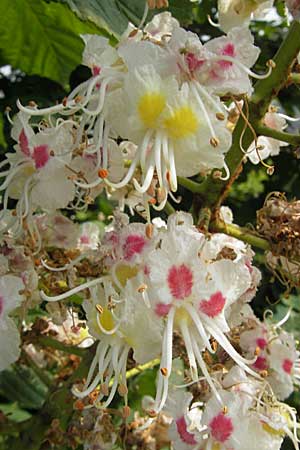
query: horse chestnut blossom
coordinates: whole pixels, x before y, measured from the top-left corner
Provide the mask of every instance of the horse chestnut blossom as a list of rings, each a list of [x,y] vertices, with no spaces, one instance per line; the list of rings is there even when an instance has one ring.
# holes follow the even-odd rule
[[[24,289],[24,284],[21,278],[10,274],[0,276],[0,329],[1,335],[0,352],[1,356],[0,361],[0,371],[4,370],[19,358],[20,354],[20,336],[16,325],[13,319],[8,315],[15,309],[20,306],[25,297],[21,293]]]
[[[262,323],[257,319],[253,320],[249,330],[242,332],[240,336],[240,344],[245,355],[250,356],[257,355],[257,359],[252,367],[259,372],[264,371],[266,380],[268,381],[275,394],[279,400],[285,400],[294,391],[294,385],[299,385],[299,353],[296,349],[296,344],[293,336],[281,329],[277,324],[272,325],[267,322]]]
[[[234,224],[231,209],[221,206],[246,157],[255,164],[278,153],[286,143],[272,137],[256,136],[257,131],[265,130],[291,142],[297,141],[284,131],[290,118],[271,106],[260,106],[251,79],[265,80],[276,65],[269,62],[265,73],[257,74],[251,69],[261,54],[248,27],[251,16],[273,1],[219,0],[219,23],[226,34],[202,42],[196,33],[185,30],[169,12],[163,12],[144,25],[149,8],[167,6],[167,0],[148,0],[140,27],[129,24],[116,46],[102,36],[85,34],[82,64],[90,69],[90,76],[54,105],[41,108],[32,101],[26,106],[17,100],[18,112],[11,118],[13,147],[0,164],[0,173],[3,210],[0,214],[0,372],[4,371],[20,357],[22,347],[28,357],[38,354],[44,342],[51,350],[39,360],[46,365],[54,360],[59,384],[75,368],[76,374],[67,381],[75,400],[76,417],[73,422],[89,427],[74,437],[86,449],[115,446],[130,433],[135,447],[145,446],[133,439],[152,423],[146,433],[147,440],[156,424],[161,425],[174,450],[279,450],[285,437],[299,450],[295,409],[282,402],[299,386],[300,374],[299,352],[295,338],[282,328],[288,316],[276,324],[258,319],[250,305],[261,282],[261,271],[253,265],[255,254],[248,242],[265,250],[277,247],[269,266],[281,261],[282,269],[287,269],[291,259],[285,252],[289,241],[294,279],[298,265],[297,245],[299,222],[297,214],[290,208],[290,228],[282,218],[288,209],[284,206],[273,215],[267,210],[257,218],[268,225],[267,231],[258,226],[261,236],[241,230]],[[120,432],[109,415],[120,397],[123,409],[116,414],[127,420],[131,417],[130,378],[140,371],[157,366],[152,396],[143,402],[144,417],[134,414],[134,433],[125,421]],[[95,208],[88,210],[100,194],[107,197],[115,208],[113,213]],[[51,391],[51,397],[44,404],[46,420],[55,428]],[[267,82],[274,98],[278,90],[271,79],[285,81],[279,72]],[[280,232],[269,224],[273,216],[280,222]],[[293,14],[297,17],[297,2],[287,2]],[[188,190],[194,193],[193,203],[186,202],[185,195]],[[90,365],[85,368],[87,357],[80,359],[87,346]],[[173,210],[181,202],[188,212]],[[57,356],[62,350],[73,357]],[[30,319],[38,310],[39,320]],[[256,103],[247,99],[254,93]],[[246,136],[248,149],[242,149]],[[232,101],[238,110],[229,109]]]

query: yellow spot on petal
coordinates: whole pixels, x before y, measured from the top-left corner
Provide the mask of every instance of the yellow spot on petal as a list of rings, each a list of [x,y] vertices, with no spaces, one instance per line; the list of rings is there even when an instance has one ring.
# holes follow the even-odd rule
[[[99,318],[99,320],[102,326],[105,330],[109,331],[113,329],[115,325],[113,317],[111,311],[106,308],[107,307],[103,308],[103,311]]]
[[[268,424],[267,423],[263,423],[262,426],[265,431],[272,435],[277,436],[281,436],[285,435],[285,431],[281,429],[278,430],[273,428]]]
[[[131,266],[126,264],[122,264],[117,267],[115,271],[116,275],[117,278],[121,285],[125,287],[127,281],[137,275],[138,271],[138,267],[136,266]]]
[[[176,139],[184,138],[189,136],[195,134],[199,126],[199,122],[195,113],[189,106],[184,106],[174,111],[172,115],[165,119],[164,124],[170,137]]]
[[[157,125],[157,121],[165,106],[166,101],[164,95],[158,92],[148,92],[141,97],[138,104],[138,112],[142,121],[147,128],[153,128]]]
[[[176,311],[174,321],[174,327],[177,328],[179,327],[180,322],[185,321],[187,321],[186,322],[188,326],[191,322],[191,318],[185,308],[181,307],[179,308],[177,308]]]
[[[221,450],[220,444],[218,443],[214,443],[212,446],[212,450]]]

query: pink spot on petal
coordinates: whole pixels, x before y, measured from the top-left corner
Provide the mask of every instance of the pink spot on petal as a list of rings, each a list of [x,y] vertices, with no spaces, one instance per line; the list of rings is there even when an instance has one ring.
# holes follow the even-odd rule
[[[44,167],[47,163],[50,157],[48,145],[44,145],[46,144],[42,145],[41,145],[34,147],[33,154],[33,161],[34,159],[36,169],[39,169]]]
[[[190,72],[194,72],[194,71],[199,69],[204,64],[205,60],[201,60],[196,57],[193,53],[190,52],[186,54],[185,59],[188,65]]]
[[[218,415],[213,418],[209,424],[212,436],[216,441],[223,443],[227,440],[228,440],[231,435],[233,431],[233,427],[232,420],[228,417],[223,414],[224,413],[219,413]]]
[[[225,45],[221,51],[221,55],[233,57],[235,56],[235,48],[233,44],[231,43],[229,43]],[[222,60],[218,62],[219,66],[223,69],[227,69],[233,65],[233,63],[229,61]]]
[[[224,297],[220,291],[219,291],[209,297],[209,300],[202,300],[199,305],[200,311],[207,315],[209,317],[213,318],[217,316],[223,311],[226,301]]]
[[[193,284],[193,273],[186,265],[182,264],[179,266],[172,266],[169,271],[167,280],[169,288],[173,297],[179,300],[181,300],[191,295]]]
[[[159,317],[163,317],[167,315],[169,312],[172,306],[173,305],[169,304],[157,303],[155,307],[155,312]]]
[[[99,75],[101,71],[101,67],[97,66],[93,66],[92,69],[92,75],[95,76]]]
[[[80,238],[80,242],[83,244],[89,244],[90,242],[90,240],[88,236],[86,235],[82,235]]]
[[[256,341],[257,346],[261,349],[264,350],[266,348],[267,344],[267,343],[266,339],[262,338],[258,338]]]
[[[123,245],[124,258],[127,260],[131,260],[136,254],[138,254],[142,253],[146,243],[146,241],[144,237],[140,235],[128,235],[126,239],[124,244]]]
[[[145,276],[149,276],[150,274],[150,269],[148,265],[145,265],[144,268],[144,274]]]
[[[293,367],[293,362],[289,359],[285,359],[282,364],[282,367],[284,371],[285,372],[290,375]]]
[[[260,371],[265,370],[269,367],[268,366],[266,358],[260,356],[259,355],[253,365],[254,368]]]
[[[187,425],[184,416],[183,416],[176,420],[176,425],[178,433],[182,441],[187,444],[191,445],[195,445],[198,443],[197,442],[194,437],[194,435],[187,430]]]
[[[19,136],[19,143],[22,153],[27,156],[30,156],[30,152],[28,139],[25,133],[25,131],[23,127],[22,130]]]

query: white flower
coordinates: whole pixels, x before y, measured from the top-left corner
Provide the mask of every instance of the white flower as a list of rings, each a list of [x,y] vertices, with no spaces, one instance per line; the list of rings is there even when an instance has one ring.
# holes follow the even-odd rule
[[[253,164],[258,164],[262,160],[264,160],[270,156],[277,156],[280,152],[280,147],[290,145],[287,143],[273,138],[269,138],[264,136],[259,136],[257,140],[257,145],[253,142],[247,151],[247,156]],[[285,119],[280,116],[277,112],[267,112],[263,120],[264,124],[268,127],[275,130],[281,131],[285,129],[287,125]]]
[[[23,297],[19,292],[24,288],[24,284],[20,278],[12,275],[5,275],[0,277],[0,332],[1,336],[0,349],[0,371],[5,369],[19,358],[20,352],[20,336],[16,325],[13,320],[9,315],[13,310],[21,304]]]
[[[231,28],[245,24],[247,25],[250,21],[252,13],[253,13],[259,8],[264,8],[271,7],[274,1],[258,0],[218,0],[218,9],[219,21],[221,29],[226,32],[230,30]]]

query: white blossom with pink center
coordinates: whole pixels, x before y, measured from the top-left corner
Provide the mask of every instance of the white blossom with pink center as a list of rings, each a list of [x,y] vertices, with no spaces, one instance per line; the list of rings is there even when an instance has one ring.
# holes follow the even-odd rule
[[[24,284],[20,277],[8,274],[10,275],[4,275],[0,277],[0,333],[1,337],[0,346],[0,371],[5,369],[19,358],[20,354],[20,337],[18,329],[13,319],[8,315],[21,304],[24,298],[20,293],[24,288]]]
[[[263,371],[267,373],[266,379],[270,384],[276,396],[281,400],[285,400],[294,390],[294,384],[299,385],[300,372],[299,371],[300,366],[299,361],[299,351],[296,350],[296,344],[294,338],[288,333],[280,329],[277,325],[273,325],[267,322],[262,323],[257,319],[251,323],[255,325],[249,330],[242,333],[240,337],[240,345],[246,356],[250,357],[257,353],[257,358],[252,367],[259,372]]]
[[[40,208],[45,211],[63,208],[74,198],[75,190],[73,182],[68,178],[71,173],[67,167],[72,158],[73,136],[71,130],[72,124],[58,120],[55,127],[50,127],[39,125],[39,130],[35,133],[33,127],[29,123],[30,115],[19,112],[15,119],[11,134],[13,139],[18,142],[14,147],[16,153],[7,153],[3,165],[9,165],[9,169],[0,173],[5,179],[1,186],[0,190],[5,190],[3,201],[4,212],[7,208],[9,198],[17,199],[16,213],[18,220],[16,225],[19,229],[23,218],[30,216],[35,209]]]
[[[243,257],[236,257],[237,262],[229,259],[206,258],[203,261],[202,255],[208,255],[210,251],[211,242],[192,225],[192,217],[184,212],[169,217],[168,224],[168,230],[163,232],[158,245],[148,254],[148,273],[146,277],[146,284],[151,289],[150,303],[158,318],[164,318],[165,322],[160,369],[156,398],[156,410],[160,412],[166,401],[168,393],[168,381],[172,368],[172,349],[173,329],[178,330],[182,336],[185,344],[190,365],[192,380],[198,380],[198,365],[217,396],[216,389],[203,360],[201,353],[205,348],[213,353],[209,339],[212,335],[229,355],[244,369],[255,376],[255,372],[248,366],[249,361],[240,356],[231,344],[225,334],[230,330],[225,317],[226,311],[251,285],[251,278],[249,270],[245,270],[245,262]]]

